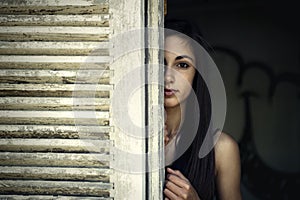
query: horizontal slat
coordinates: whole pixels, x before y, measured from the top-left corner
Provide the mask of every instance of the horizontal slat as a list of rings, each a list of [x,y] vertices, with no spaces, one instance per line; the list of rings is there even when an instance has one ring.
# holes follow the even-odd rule
[[[57,26],[53,26],[55,27],[49,26],[0,26],[0,40],[17,41],[76,41],[108,41],[109,28],[105,27],[79,27]]]
[[[108,153],[109,151],[110,141],[102,140],[91,140],[69,139],[0,139],[0,151],[25,152],[89,152]]]
[[[35,153],[31,153],[25,152],[27,153],[4,152],[0,152],[0,165],[5,166],[32,166],[55,167],[59,166],[62,167],[92,167],[109,168],[110,159],[110,155],[105,154],[85,153]]]
[[[2,110],[0,113],[0,124],[36,124],[61,124],[65,123],[67,125],[71,125],[75,124],[82,125],[97,125],[95,124],[104,125],[109,125],[109,112],[79,111],[73,112],[75,111],[16,111]]]
[[[67,5],[63,6],[53,5],[46,6],[42,5],[27,6],[9,5],[2,5],[4,4],[0,5],[0,14],[14,14],[14,15],[18,14],[27,15],[25,14],[38,15],[45,15],[50,14],[48,15],[68,14],[75,15],[94,14],[107,14],[109,10],[109,8],[108,4],[93,5],[87,6],[77,6]]]
[[[6,55],[8,56],[0,56],[0,63],[3,62],[22,62],[41,63],[45,62],[54,63],[80,63],[84,68],[85,63],[109,63],[112,59],[108,56],[16,56],[10,55],[12,56]]]
[[[74,196],[65,196],[57,195],[59,196],[35,195],[25,195],[27,196],[21,195],[0,195],[0,199],[11,200],[31,200],[35,199],[50,200],[67,200],[65,199],[72,200],[113,200],[113,198],[107,197],[90,197],[82,196],[78,197]]]
[[[86,139],[84,138],[95,139],[109,139],[109,133],[113,127],[103,126],[54,126],[32,125],[0,125],[0,138],[57,138],[76,139],[81,138]]]
[[[0,179],[7,179],[30,180],[40,180],[38,179],[47,180],[65,180],[74,181],[78,180],[83,181],[94,181],[109,182],[110,169],[88,168],[73,168],[67,167],[69,168],[57,167],[24,167],[4,166],[0,167]]]
[[[40,194],[63,195],[74,195],[95,196],[108,197],[109,193],[112,188],[112,185],[108,183],[81,182],[73,181],[74,182],[68,181],[24,181],[4,180],[0,180],[0,190],[2,194],[37,194],[42,195]]]
[[[33,69],[41,69],[46,70],[44,69],[61,70],[76,70],[80,69],[85,70],[85,69],[89,70],[90,69],[99,70],[103,69],[108,70],[109,68],[109,64],[107,63],[85,63],[87,62],[81,63],[69,62],[53,63],[53,61],[50,63],[37,62],[33,63],[24,61],[22,62],[17,62],[17,63],[12,60],[13,61],[5,62],[1,62],[0,60],[0,68],[1,70],[6,69],[28,69],[26,70]]]
[[[55,110],[62,110],[66,111],[71,110],[88,110],[105,111],[109,111],[109,106],[110,100],[102,98],[55,98],[47,97],[49,98],[43,97],[2,97],[0,100],[0,109],[3,110],[46,110],[50,111]]]
[[[31,42],[12,42],[0,41],[0,54],[5,55],[27,55],[25,54],[32,55],[78,55],[109,56],[109,43],[105,42],[39,42],[35,41]]]
[[[13,41],[100,41],[98,42],[108,41],[108,34],[89,34],[69,33],[50,33],[52,32],[46,33],[22,33],[24,34],[16,33],[1,33],[0,31],[0,40]]]
[[[62,124],[69,125],[90,125],[109,126],[109,112],[93,111],[35,111],[20,111],[2,110],[0,113],[0,124],[26,124],[49,125],[64,125]]]
[[[0,26],[0,33],[17,33],[21,34],[34,33],[57,33],[68,34],[66,33],[73,34],[96,34],[94,33],[103,34],[109,34],[109,28],[105,27],[74,27],[56,26]]]
[[[26,48],[33,49],[96,49],[96,48],[100,49],[104,49],[109,48],[109,43],[107,42],[10,42],[0,41],[0,49],[14,48],[21,49],[28,49]]]
[[[112,87],[111,85],[99,85],[81,84],[83,85],[77,84],[0,84],[0,96],[22,96],[26,97],[30,96],[35,97],[73,97],[77,96],[84,97],[97,97],[108,98]]]
[[[33,124],[40,125],[68,125],[72,126],[77,125],[88,125],[97,126],[95,125],[102,126],[109,126],[109,124],[110,124],[108,119],[101,118],[101,119],[78,118],[77,117],[74,121],[74,118],[61,118],[47,117],[41,118],[35,117],[37,118],[31,118],[27,116],[28,117],[0,117],[0,124],[22,125],[29,125]]]
[[[58,14],[72,14],[76,15],[85,14],[91,14],[108,13],[108,0],[96,0],[98,1],[90,0],[75,0],[69,1],[61,0],[47,0],[43,1],[37,0],[24,1],[20,0],[2,0],[0,3],[0,13],[5,14],[29,14],[42,15],[49,14],[53,15]]]
[[[104,118],[108,119],[109,117],[109,112],[105,112],[97,111],[98,112],[92,111],[20,111],[4,110],[0,110],[0,117],[22,118],[24,117],[37,118],[50,118],[48,117],[55,118],[76,118],[79,116],[83,119],[92,119],[96,118],[97,119]]]
[[[19,90],[25,90],[23,91],[30,90],[34,90],[39,91],[43,90],[52,91],[95,91],[110,91],[112,90],[112,86],[111,85],[91,84],[46,84],[23,84],[25,85],[19,84],[0,84],[0,90],[12,90],[10,89]]]
[[[108,2],[108,0],[67,0],[69,1],[61,0],[42,0],[44,1],[38,0],[25,0],[27,1],[21,0],[1,0],[0,5],[3,6],[9,5],[10,6],[37,6],[41,5],[52,6],[85,6],[96,5],[107,4]]]
[[[5,70],[0,70],[0,83],[53,83],[62,84],[66,83],[89,84],[109,84],[111,75],[112,75],[112,71],[104,70],[83,70],[79,71],[47,70],[14,70],[9,69]]]
[[[94,14],[90,15],[4,15],[0,16],[0,25],[9,26],[23,25],[24,26],[51,26],[88,26],[107,27],[109,24],[109,15],[107,14],[101,14],[103,15],[97,14],[98,15]]]

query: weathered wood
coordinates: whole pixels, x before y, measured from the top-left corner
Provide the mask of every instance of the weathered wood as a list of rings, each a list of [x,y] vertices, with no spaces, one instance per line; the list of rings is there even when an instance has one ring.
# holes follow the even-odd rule
[[[88,97],[107,98],[110,96],[110,92],[113,86],[109,85],[94,85],[86,84],[82,85],[78,84],[40,84],[0,84],[0,96],[22,96],[26,97],[30,96],[35,97]]]
[[[108,41],[108,35],[106,34],[80,34],[60,33],[37,33],[39,34],[31,33],[25,33],[21,34],[17,33],[1,33],[0,31],[0,40],[17,41],[46,41],[50,40],[55,41],[104,41]]]
[[[98,1],[90,0],[71,0],[67,1],[63,0],[42,0],[44,1],[36,0],[25,0],[27,1],[21,0],[2,0],[0,4],[1,5],[8,6],[6,5],[15,6],[31,6],[46,5],[50,7],[51,6],[71,6],[69,5],[76,6],[81,6],[100,5],[106,3],[107,5],[108,1],[109,0],[96,0]]]
[[[44,1],[38,0],[25,0],[27,1],[21,0],[2,0],[0,3],[1,6],[38,6],[43,5],[51,7],[52,6],[85,6],[96,5],[107,4],[108,2],[108,0],[96,0],[98,1],[90,0],[67,0],[69,1],[61,0],[42,0]]]
[[[71,5],[65,6],[18,6],[16,5],[12,6],[8,5],[4,6],[5,5],[0,5],[0,14],[12,14],[17,15],[15,14],[30,15],[51,15],[66,14],[74,15],[95,14],[104,14],[108,13],[108,7],[107,3],[102,5],[78,6],[69,6]]]
[[[29,125],[33,124],[40,125],[94,125],[105,126],[109,126],[110,123],[108,119],[96,119],[78,118],[75,122],[74,118],[45,118],[38,118],[20,117],[16,118],[12,117],[1,117],[0,120],[0,124],[25,125]]]
[[[4,152],[0,152],[0,165],[5,166],[27,166],[58,167],[56,166],[65,167],[90,167],[109,168],[110,159],[110,155],[105,154],[87,153],[49,153],[51,152],[43,153],[34,152],[36,153],[31,153],[25,152],[27,153]]]
[[[123,39],[112,40],[111,56],[115,58],[110,67],[114,70],[114,75],[112,79],[112,83],[117,85],[119,81],[124,80],[124,78],[129,78],[122,85],[122,91],[118,91],[116,104],[126,107],[131,107],[134,113],[133,118],[139,118],[139,120],[134,120],[136,126],[141,128],[139,136],[143,137],[145,124],[144,121],[145,117],[144,112],[146,106],[142,106],[145,101],[145,90],[132,91],[132,87],[133,82],[138,86],[142,86],[146,83],[143,80],[144,75],[136,76],[132,75],[130,76],[123,76],[129,73],[138,66],[143,66],[145,63],[144,32],[140,29],[145,26],[146,11],[144,10],[146,1],[142,0],[128,0],[124,1],[116,0],[110,0],[110,11],[113,17],[110,21],[110,26],[112,30],[112,38],[123,36],[127,39]],[[146,199],[146,180],[143,166],[146,166],[145,159],[141,158],[145,153],[145,140],[128,134],[134,133],[136,130],[134,126],[128,125],[125,130],[119,127],[115,120],[112,120],[111,125],[116,127],[114,133],[110,136],[114,142],[114,146],[118,149],[128,152],[128,154],[121,154],[117,153],[112,166],[116,169],[111,177],[111,181],[114,182],[114,199]],[[129,103],[126,99],[129,90],[135,93]],[[116,118],[123,113],[115,112],[115,107],[112,113],[112,118]],[[141,155],[132,160],[131,153]],[[134,32],[128,32],[135,29],[140,31],[135,32],[140,34],[133,34]],[[127,49],[136,49],[136,51],[128,53]],[[125,115],[122,120],[128,120]],[[120,55],[127,55],[122,57],[117,57]],[[129,124],[132,119],[128,119]],[[143,72],[138,74],[144,74]]]
[[[6,70],[0,70],[0,83],[48,83],[67,84],[71,83],[84,84],[109,84],[110,80],[111,72],[107,70],[87,70],[78,72],[74,71],[40,70],[13,70],[10,69]]]
[[[0,41],[0,54],[5,55],[27,55],[25,54],[32,55],[65,55],[74,56],[78,55],[109,56],[109,44],[106,42],[39,42],[35,41],[31,42],[14,42]]]
[[[0,180],[0,190],[2,194],[28,194],[32,195],[32,194],[63,195],[75,195],[94,196],[107,197],[109,196],[109,192],[112,188],[112,184],[106,183],[82,182],[72,181],[22,181],[4,180]]]
[[[0,62],[0,69],[29,69],[27,70],[34,69],[43,69],[62,70],[73,70],[84,69],[91,70],[102,70],[104,69],[109,70],[110,68],[108,63],[74,63],[70,62],[52,63],[46,63],[38,62],[34,63],[26,62],[15,62],[12,61],[8,62]]]
[[[23,84],[25,85],[19,84],[0,84],[0,90],[4,90],[5,88],[9,90],[13,90],[11,89],[18,90],[34,90],[39,91],[43,90],[52,91],[89,91],[93,90],[100,91],[108,91],[112,90],[112,86],[110,85],[90,84],[63,84],[65,85],[59,84]]]
[[[70,1],[56,0],[58,1],[53,0],[41,1],[35,0],[26,1],[16,0],[10,1],[12,0],[2,0],[0,3],[0,14],[32,14],[39,15],[52,14],[50,15],[59,14],[74,14],[78,15],[83,14],[91,14],[108,13],[108,0],[100,0],[96,1],[86,0],[74,0]]]
[[[0,28],[0,32],[3,33],[17,33],[21,34],[28,33],[55,33],[68,34],[66,33],[73,34],[96,34],[94,33],[103,34],[109,34],[109,28],[105,27],[74,27],[56,26],[1,26]]]
[[[0,16],[0,25],[7,26],[18,26],[16,25],[23,26],[82,26],[80,27],[87,26],[108,27],[109,25],[109,15],[107,14],[93,14],[91,15],[4,15]]]
[[[0,151],[25,152],[87,152],[108,153],[109,151],[110,141],[102,140],[91,140],[85,139],[87,140],[73,139],[0,139]]]
[[[54,26],[0,26],[0,40],[19,41],[37,41],[35,40],[42,41],[77,41],[108,41],[109,28],[105,27],[76,27]]]
[[[84,68],[85,64],[94,63],[109,63],[112,59],[108,56],[30,56],[32,55],[24,56],[4,55],[6,56],[0,56],[0,63],[6,62],[10,63],[11,62],[19,62],[23,63],[28,62],[35,64],[33,63],[67,63],[80,63]]]
[[[0,125],[0,138],[51,138],[74,139],[79,139],[77,138],[86,139],[109,139],[109,134],[113,128],[108,126],[65,126],[67,125],[58,126],[28,125]]]
[[[73,168],[67,167],[69,168],[63,167],[35,167],[29,166],[31,167],[7,166],[0,166],[0,179],[26,180],[36,180],[40,179],[47,180],[63,180],[74,181],[78,180],[83,181],[92,181],[109,182],[110,169],[88,168]]]
[[[73,94],[73,91],[65,90],[61,90],[61,89],[57,91],[53,90],[52,91],[38,90],[17,90],[3,89],[1,87],[0,91],[0,97],[6,96],[25,97],[31,96],[34,97],[80,97],[90,97],[94,95],[97,98],[108,98],[109,96],[109,92],[105,91],[95,91],[97,92],[91,91],[83,91],[79,93]],[[22,87],[26,87],[25,83]]]
[[[72,196],[65,196],[57,195],[59,196],[41,195],[25,195],[27,196],[21,195],[0,195],[0,199],[11,200],[31,200],[35,199],[50,200],[67,200],[65,199],[74,200],[113,200],[113,198],[107,197],[94,197],[78,196],[80,197]]]
[[[19,49],[15,48],[11,48],[3,49],[5,48],[0,48],[0,53],[3,55],[65,55],[74,56],[87,55],[96,54],[99,56],[105,56],[109,54],[109,53],[108,49],[95,49],[97,50],[91,49],[86,48],[84,49],[58,49],[44,48],[46,49],[25,48]]]
[[[93,118],[99,119],[103,118],[108,119],[109,117],[109,112],[105,112],[97,111],[98,112],[90,111],[76,111],[76,113],[73,112],[75,111],[25,111],[1,110],[0,113],[0,117],[22,118],[24,117],[37,118],[49,118],[47,117],[56,118],[72,118],[77,119],[75,118],[79,116],[83,119],[95,119]]]
[[[109,48],[110,45],[109,42],[10,42],[0,41],[0,46],[1,50],[3,48],[7,49],[8,48],[22,48],[27,49],[25,48],[45,49],[97,49],[95,48],[101,49],[105,49]]]
[[[0,199],[94,199],[113,200],[110,196],[114,186],[110,183],[112,157],[110,135],[114,127],[109,127],[110,119],[110,95],[113,89],[110,79],[113,75],[113,71],[98,71],[108,69],[111,62],[109,37],[111,32],[109,14],[109,0],[2,0],[0,6],[0,97],[0,116]],[[89,114],[89,110],[94,111],[95,117]],[[81,97],[74,101],[73,97]],[[100,73],[99,78],[93,77]],[[95,101],[89,101],[95,97]]]
[[[109,111],[109,106],[110,100],[103,98],[69,98],[39,97],[2,97],[0,100],[0,110],[46,110],[50,111],[54,110],[59,111],[82,110],[108,111]]]
[[[31,77],[37,77],[41,76],[43,77],[52,76],[63,77],[61,76],[68,77],[74,77],[78,75],[82,76],[80,77],[85,77],[90,76],[94,74],[99,74],[104,76],[108,76],[107,71],[105,70],[93,70],[77,72],[76,71],[56,70],[16,70],[6,69],[8,70],[4,70],[0,71],[0,76],[13,76],[18,77],[16,76]],[[81,72],[82,74],[82,75],[80,74]]]

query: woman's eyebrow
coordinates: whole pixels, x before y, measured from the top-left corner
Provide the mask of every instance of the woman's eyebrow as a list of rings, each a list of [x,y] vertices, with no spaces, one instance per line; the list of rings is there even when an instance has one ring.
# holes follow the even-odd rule
[[[190,59],[192,61],[194,60],[190,57],[186,55],[180,55],[182,56],[178,56],[174,59],[177,60],[179,60],[185,58]]]

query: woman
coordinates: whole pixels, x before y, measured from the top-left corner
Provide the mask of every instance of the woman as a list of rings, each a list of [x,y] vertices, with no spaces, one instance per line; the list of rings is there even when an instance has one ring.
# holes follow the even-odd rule
[[[215,191],[218,199],[225,200],[237,200],[241,199],[240,188],[240,163],[238,145],[229,135],[222,133],[211,151],[204,158],[199,158],[199,152],[206,135],[209,134],[209,126],[211,118],[211,100],[209,96],[209,91],[202,77],[198,71],[201,61],[197,56],[198,51],[192,44],[190,38],[194,40],[206,49],[208,49],[198,30],[186,21],[172,20],[165,21],[165,28],[177,31],[185,35],[181,35],[175,32],[165,32],[165,88],[164,93],[165,97],[164,104],[166,115],[165,131],[166,159],[166,181],[164,191],[165,199],[212,200],[215,196]],[[191,101],[193,95],[196,100],[195,102]],[[198,115],[197,106],[200,110]],[[192,128],[196,126],[196,130]],[[181,147],[180,151],[177,150]]]

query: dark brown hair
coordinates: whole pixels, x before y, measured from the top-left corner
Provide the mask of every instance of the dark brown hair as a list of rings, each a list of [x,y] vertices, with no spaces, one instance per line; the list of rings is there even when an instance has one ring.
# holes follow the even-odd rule
[[[213,199],[215,191],[215,156],[214,149],[211,150],[209,154],[202,158],[199,158],[199,154],[200,148],[208,131],[209,124],[211,119],[211,101],[208,89],[200,73],[196,69],[196,73],[194,78],[192,87],[196,95],[200,113],[199,121],[193,121],[195,112],[195,102],[187,102],[187,107],[185,117],[186,120],[188,112],[188,119],[183,122],[183,127],[180,131],[184,132],[183,135],[187,141],[192,139],[186,137],[192,137],[194,138],[190,145],[181,157],[180,157],[173,163],[171,167],[181,171],[188,179],[196,190],[199,196],[203,200],[209,200]],[[191,38],[202,46],[207,51],[211,51],[211,49],[207,42],[203,39],[202,35],[197,26],[185,20],[165,20],[165,28],[179,32],[187,36],[186,38]],[[195,135],[191,135],[188,130],[191,122],[198,127]],[[171,33],[167,31],[165,37],[171,34],[176,34],[175,32]],[[200,61],[196,59],[196,65],[198,65]],[[198,54],[194,49],[194,55]]]

